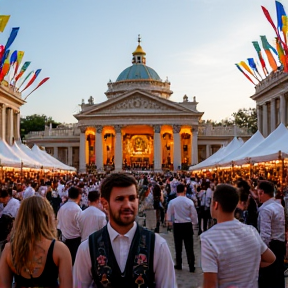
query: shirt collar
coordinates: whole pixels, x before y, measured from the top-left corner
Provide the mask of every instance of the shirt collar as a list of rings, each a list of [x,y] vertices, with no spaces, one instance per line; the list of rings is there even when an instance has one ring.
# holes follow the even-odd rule
[[[260,211],[263,207],[264,207],[270,204],[271,203],[275,202],[275,198],[273,197],[263,203],[259,208]]]
[[[120,236],[124,236],[130,239],[128,240],[131,242],[135,234],[137,226],[136,222],[134,220],[133,227],[124,235],[119,234],[116,230],[113,229],[110,223],[111,222],[108,222],[107,227],[111,243],[112,242],[120,235]]]

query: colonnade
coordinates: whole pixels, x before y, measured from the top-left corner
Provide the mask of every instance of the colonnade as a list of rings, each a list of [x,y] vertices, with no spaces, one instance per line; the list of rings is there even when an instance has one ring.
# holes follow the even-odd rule
[[[154,171],[162,171],[162,162],[163,132],[161,132],[162,125],[151,125],[154,133],[153,137],[154,141],[153,147],[154,155],[153,153],[154,165]],[[123,166],[123,136],[124,134],[123,129],[129,126],[125,125],[114,125],[115,141],[115,149],[114,153],[115,157],[114,159],[115,171],[121,171]],[[187,132],[187,125],[170,125],[173,132],[173,143],[174,147],[173,152],[173,167],[175,171],[180,168],[182,163],[181,154],[184,148],[185,147],[181,147],[181,129],[185,127]],[[97,125],[93,127],[91,126],[88,127],[94,129],[95,133],[95,164],[99,170],[104,168],[103,153],[103,129],[106,127],[101,125]],[[80,140],[79,163],[79,168],[80,172],[86,171],[86,164],[88,164],[87,141],[87,137],[86,133],[88,126],[80,126]],[[198,127],[190,127],[189,130],[190,137],[189,144],[190,147],[189,164],[198,164],[198,144],[197,139]]]
[[[257,126],[259,130],[263,135],[265,137],[267,137],[270,133],[274,131],[280,123],[282,123],[286,126],[288,124],[287,121],[287,112],[286,114],[287,108],[287,100],[285,94],[281,94],[261,104],[259,103],[257,106]]]
[[[14,141],[16,141],[20,140],[20,111],[8,106],[0,103],[0,137],[1,139],[6,141],[8,144],[12,145]]]

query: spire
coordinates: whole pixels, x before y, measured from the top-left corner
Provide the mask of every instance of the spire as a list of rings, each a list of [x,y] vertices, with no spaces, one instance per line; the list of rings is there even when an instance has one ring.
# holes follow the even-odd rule
[[[142,48],[140,44],[141,42],[141,37],[139,33],[138,36],[138,45],[136,49],[132,54],[133,55],[132,62],[134,64],[144,64],[145,66],[146,62],[146,56],[145,58],[146,53],[145,52]]]

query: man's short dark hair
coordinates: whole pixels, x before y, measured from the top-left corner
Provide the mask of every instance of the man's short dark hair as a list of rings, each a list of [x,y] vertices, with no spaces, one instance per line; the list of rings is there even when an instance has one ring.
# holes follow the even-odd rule
[[[95,202],[99,200],[100,196],[100,192],[96,190],[92,190],[94,191],[90,191],[88,195],[88,200],[91,202]]]
[[[185,185],[181,183],[177,185],[177,193],[183,193],[185,190]]]
[[[68,197],[71,199],[77,199],[81,193],[81,191],[78,187],[74,186],[73,186],[69,188],[68,193]]]
[[[213,195],[213,202],[217,202],[221,205],[223,212],[230,213],[234,211],[239,201],[239,196],[237,191],[236,188],[231,185],[227,184],[219,184],[221,185],[217,185],[216,189]]]
[[[128,175],[124,173],[113,173],[111,174],[105,178],[101,184],[100,188],[101,196],[108,201],[110,200],[110,196],[111,192],[114,187],[128,187],[134,184],[137,191],[137,183],[134,177]]]
[[[10,188],[3,188],[5,189],[0,189],[0,198],[6,198],[8,196],[12,197],[12,189]]]
[[[271,197],[275,196],[274,195],[274,186],[272,182],[266,180],[262,180],[258,182],[258,189],[259,189],[263,190],[264,194],[268,194]]]

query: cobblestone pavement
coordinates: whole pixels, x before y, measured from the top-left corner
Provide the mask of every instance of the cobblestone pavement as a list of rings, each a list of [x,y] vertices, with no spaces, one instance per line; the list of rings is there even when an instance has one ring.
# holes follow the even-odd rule
[[[189,272],[189,266],[187,261],[186,252],[184,245],[183,244],[182,257],[182,270],[175,270],[178,288],[200,288],[202,284],[203,275],[202,270],[200,264],[200,237],[195,232],[194,239],[195,267],[195,273]],[[166,227],[160,227],[160,234],[167,242],[170,249],[173,260],[175,261],[175,252],[173,236],[173,232],[170,231],[168,232]],[[146,227],[152,230],[156,227],[155,216],[155,210],[145,211],[146,215]],[[198,231],[198,227],[194,227],[194,231]]]

